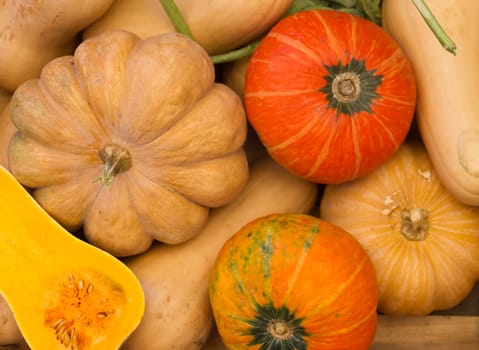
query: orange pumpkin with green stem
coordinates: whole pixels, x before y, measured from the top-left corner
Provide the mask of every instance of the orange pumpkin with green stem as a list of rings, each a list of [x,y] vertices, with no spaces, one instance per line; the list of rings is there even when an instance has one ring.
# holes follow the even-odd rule
[[[257,218],[244,226],[225,243],[218,256],[210,278],[209,289],[211,303],[218,330],[225,345],[230,349],[248,349],[255,350],[278,349],[292,350],[297,349],[345,349],[366,350],[372,342],[375,333],[377,319],[376,308],[378,292],[374,268],[366,252],[356,240],[344,230],[323,220],[305,214],[277,214]]]
[[[365,175],[391,157],[405,138],[412,122],[416,99],[415,79],[409,62],[395,41],[382,29],[371,21],[334,10],[309,10],[296,13],[279,21],[262,40],[248,64],[245,85],[245,104],[249,120],[274,159],[294,174],[319,183],[339,183]]]

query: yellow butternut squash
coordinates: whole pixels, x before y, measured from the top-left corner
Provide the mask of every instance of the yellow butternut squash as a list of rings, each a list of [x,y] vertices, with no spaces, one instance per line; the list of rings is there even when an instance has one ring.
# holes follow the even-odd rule
[[[0,292],[4,297],[12,311],[19,329],[29,346],[34,350],[110,350],[117,349],[139,323],[144,311],[144,295],[138,280],[128,268],[115,257],[73,236],[47,214],[11,174],[0,166],[0,186],[2,193],[0,200],[0,253],[2,260],[0,267]]]
[[[23,0],[21,1],[3,1],[0,5],[0,68],[0,87],[10,91],[15,90],[22,82],[38,76],[42,67],[53,58],[71,53],[78,41],[78,33],[85,27],[100,17],[111,5],[114,0],[84,0],[80,1],[58,0]]]
[[[288,0],[236,1],[214,0],[175,0],[176,5],[182,14],[195,40],[210,54],[219,54],[241,46],[256,38],[274,24],[289,7],[293,1]],[[143,38],[153,35],[176,31],[162,6],[160,0],[115,0],[113,4],[101,18],[86,28],[84,32],[84,39],[110,29],[123,29],[134,33]]]
[[[382,14],[383,26],[395,39],[408,57],[415,73],[418,93],[416,115],[419,130],[438,177],[447,190],[458,200],[466,204],[479,205],[479,103],[476,95],[479,90],[479,70],[476,65],[479,60],[479,33],[476,22],[479,17],[479,2],[467,0],[444,0],[426,1],[427,5],[448,35],[456,43],[456,55],[452,54],[443,48],[423,19],[412,1],[394,0],[384,0],[382,4]]]

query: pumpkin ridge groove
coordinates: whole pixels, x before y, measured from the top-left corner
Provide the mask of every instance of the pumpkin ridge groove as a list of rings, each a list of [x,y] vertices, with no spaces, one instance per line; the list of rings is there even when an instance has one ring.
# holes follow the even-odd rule
[[[40,97],[48,108],[47,109],[51,108],[59,115],[67,115],[68,113],[62,105],[61,101],[55,98],[49,93],[49,89],[45,85],[45,84],[42,80],[38,80],[37,83]],[[82,140],[91,139],[97,142],[97,137],[90,132],[82,123],[76,123],[76,119],[71,119],[68,121],[69,125],[74,123],[74,127],[70,128],[78,138]],[[68,147],[68,151],[62,150],[66,152],[80,155],[91,154],[91,150],[96,146],[89,144],[85,144],[76,142],[73,147]],[[35,140],[39,141],[39,139],[33,135],[29,134],[29,136],[34,138]],[[90,108],[86,113],[94,113]],[[99,125],[97,122],[96,124],[97,128]],[[97,120],[95,117],[94,119],[96,122]],[[48,142],[52,142],[49,139]],[[71,146],[71,144],[67,145]]]
[[[285,149],[292,144],[296,143],[297,141],[306,136],[307,136],[316,124],[316,123],[312,117],[301,129],[301,131],[293,135],[292,135],[287,139],[278,144],[269,146],[268,149],[269,151],[274,153],[283,149]]]
[[[333,142],[334,137],[335,137],[340,126],[341,121],[337,120],[334,124],[333,122],[334,129],[330,131],[327,135],[327,138],[323,141],[322,146],[321,152],[319,153],[311,167],[311,169],[308,175],[311,176],[317,172],[320,168],[323,163],[329,155],[330,149],[330,147]]]
[[[387,135],[389,139],[393,144],[395,148],[398,148],[400,145],[401,143],[402,142],[396,139],[394,134],[385,124],[382,120],[382,119],[379,113],[377,113],[373,115],[370,115],[381,127],[384,130],[385,134],[386,135]]]
[[[336,58],[337,57],[341,57],[341,48],[340,50],[341,45],[338,43],[337,36],[330,30],[331,26],[324,19],[320,11],[312,11],[311,13],[318,19],[320,24],[322,25],[321,30],[316,30],[316,32],[322,32],[326,36],[325,40],[331,48],[332,49],[334,48]],[[326,61],[323,58],[322,62]]]
[[[77,63],[73,55],[71,59],[71,64],[73,71],[75,80],[78,84],[78,89],[81,94],[82,101],[85,101],[88,106],[90,112],[96,122],[96,126],[100,129],[102,134],[106,136],[106,135],[110,136],[110,131],[108,127],[102,122],[102,117],[97,114],[93,105],[92,104],[91,99],[88,93],[85,82],[81,77]]]
[[[284,297],[283,304],[286,305],[289,299],[289,297],[293,291],[297,281],[298,281],[299,275],[301,271],[307,257],[310,251],[311,244],[315,236],[319,233],[319,229],[317,225],[316,225],[310,230],[310,234],[305,243],[301,252],[297,258],[295,268],[292,276],[289,276],[288,287]]]
[[[308,57],[312,59],[315,63],[321,64],[321,59],[320,59],[315,51],[310,49],[299,40],[298,39],[294,39],[289,36],[278,33],[271,33],[271,38],[273,38],[279,41],[285,45],[291,48],[304,54]]]
[[[354,172],[352,176],[352,177],[357,178],[360,172],[361,168],[361,163],[362,157],[361,148],[359,144],[359,133],[357,125],[357,121],[355,117],[351,122],[351,124],[352,132],[351,132],[353,140],[352,139],[353,149],[354,147],[355,161]]]
[[[310,305],[316,305],[316,307],[312,308],[310,312],[309,311],[305,318],[312,318],[316,312],[321,312],[322,309],[334,303],[337,299],[347,288],[354,280],[358,276],[368,260],[365,256],[361,261],[357,268],[351,274],[348,279],[337,286],[335,294],[331,293],[327,299],[323,299],[319,301],[316,298],[311,300],[305,305],[305,309],[308,309]]]

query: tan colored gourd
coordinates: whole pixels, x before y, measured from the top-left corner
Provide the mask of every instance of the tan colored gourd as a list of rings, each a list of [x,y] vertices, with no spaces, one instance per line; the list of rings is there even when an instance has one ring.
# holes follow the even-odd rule
[[[247,67],[251,57],[252,56],[248,55],[231,62],[224,64],[221,68],[221,81],[230,87],[240,96],[244,99],[245,79]]]
[[[0,255],[2,259],[0,266],[0,293],[4,297],[12,311],[20,331],[32,350],[110,350],[117,349],[139,323],[144,311],[144,295],[140,284],[132,272],[118,259],[72,235],[48,215],[8,171],[0,166],[0,186],[2,193],[0,200]]]
[[[274,24],[285,12],[293,1],[288,0],[236,1],[214,0],[175,0],[176,5],[181,12],[195,40],[210,54],[219,54],[241,46],[256,38]],[[159,0],[115,0],[110,9],[97,21],[84,30],[84,37],[88,38],[109,29],[123,29],[134,33],[143,38],[153,35],[176,31],[173,26]]]
[[[0,318],[1,322],[0,333],[0,346],[5,345],[12,344],[16,344],[22,341],[23,337],[19,329],[12,312],[9,306],[4,297],[0,295]]]
[[[320,205],[320,217],[343,228],[357,238],[369,254],[377,272],[379,295],[378,307],[381,312],[391,315],[425,315],[437,310],[449,309],[464,300],[479,279],[479,208],[466,205],[456,200],[442,185],[423,145],[419,143],[408,142],[403,144],[390,160],[368,176],[348,183],[326,186]]]
[[[176,245],[195,236],[207,220],[209,208],[223,205],[231,201],[240,192],[248,178],[248,164],[243,146],[246,136],[246,118],[241,99],[227,85],[216,83],[214,67],[206,52],[195,41],[176,33],[169,33],[142,40],[130,32],[113,30],[83,41],[72,56],[63,56],[52,61],[43,68],[40,78],[25,82],[14,92],[9,109],[10,117],[18,131],[10,141],[8,155],[9,169],[22,184],[33,189],[33,196],[48,213],[72,232],[82,228],[89,242],[117,256],[134,255],[147,250],[154,240]]]
[[[136,257],[129,258],[126,262],[139,279],[145,292],[146,302],[146,311],[141,323],[124,345],[124,350],[141,350],[166,349],[189,350],[200,349],[204,344],[213,326],[213,318],[210,308],[208,293],[208,278],[217,255],[225,241],[242,226],[253,219],[271,213],[290,212],[307,213],[315,202],[317,191],[316,185],[293,176],[266,156],[259,159],[252,164],[249,181],[239,196],[230,204],[212,211],[207,223],[199,235],[190,241],[173,247],[163,246],[156,246]]]
[[[0,87],[12,91],[26,80],[38,77],[41,68],[53,58],[72,53],[78,39],[77,35],[82,29],[96,20],[111,6],[113,0],[85,0],[79,1],[57,0],[24,0],[20,1],[3,1],[0,5],[0,68]]]
[[[8,113],[8,105],[11,98],[11,93],[5,90],[0,89],[0,163],[3,167],[8,168],[8,145],[10,140],[16,129],[10,119]]]
[[[479,34],[476,23],[479,16],[479,2],[467,0],[445,0],[425,1],[432,12],[446,32],[456,44],[455,56],[442,47],[414,5],[412,1],[394,0],[383,0],[382,5],[383,27],[393,36],[408,57],[415,73],[418,93],[416,117],[421,136],[430,155],[438,177],[449,192],[457,199],[465,204],[479,205],[479,103],[476,95],[479,90],[479,71],[476,66],[479,59]]]

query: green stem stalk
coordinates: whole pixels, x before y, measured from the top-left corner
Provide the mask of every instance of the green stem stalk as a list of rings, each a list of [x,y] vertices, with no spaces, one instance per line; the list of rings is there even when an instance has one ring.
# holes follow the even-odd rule
[[[160,2],[177,32],[187,36],[193,40],[193,36],[186,23],[181,13],[174,0],[160,0]]]
[[[243,57],[251,55],[255,50],[259,44],[261,40],[257,40],[247,45],[235,50],[221,54],[215,55],[210,57],[213,63],[216,64],[231,62],[235,61]]]
[[[412,0],[414,4],[420,13],[427,24],[441,44],[446,50],[454,55],[456,54],[456,45],[452,39],[448,36],[426,4],[423,0]]]

